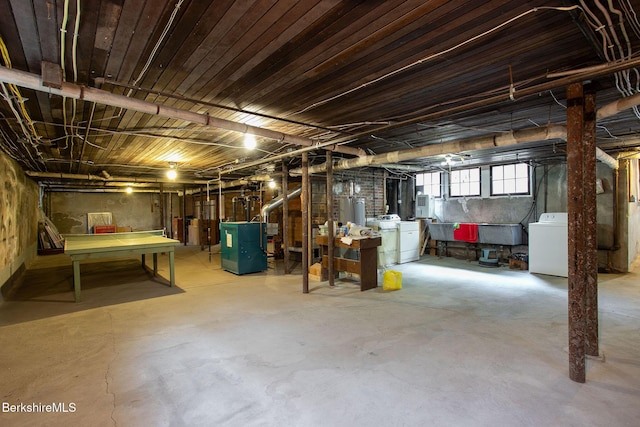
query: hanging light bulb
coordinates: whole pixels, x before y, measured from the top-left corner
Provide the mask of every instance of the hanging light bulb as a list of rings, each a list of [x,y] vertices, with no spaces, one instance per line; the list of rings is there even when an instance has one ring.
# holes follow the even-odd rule
[[[177,173],[176,168],[177,164],[174,162],[170,162],[169,165],[170,169],[167,171],[166,176],[171,180],[175,180],[177,176]]]
[[[254,135],[246,133],[244,137],[244,145],[247,149],[251,150],[255,148],[257,144],[256,140]]]
[[[268,186],[270,189],[274,189],[276,186],[276,185],[275,181],[271,180],[270,182],[269,180]]]

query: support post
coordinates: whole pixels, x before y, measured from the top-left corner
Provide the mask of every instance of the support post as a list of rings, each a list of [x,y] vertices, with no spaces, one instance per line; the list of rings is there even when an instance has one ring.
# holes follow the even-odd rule
[[[326,180],[326,194],[327,226],[327,234],[328,238],[327,249],[327,262],[328,278],[330,287],[335,287],[334,266],[334,231],[333,208],[333,191],[332,187],[333,177],[333,166],[332,153],[327,150],[326,165],[327,163]]]
[[[290,260],[289,247],[289,237],[288,233],[289,221],[288,192],[288,168],[286,163],[283,159],[282,166],[282,193],[283,201],[282,210],[283,214],[282,225],[282,238],[284,266],[284,274],[290,274],[290,268],[289,264]]]
[[[585,203],[583,183],[584,149],[583,143],[584,127],[584,103],[582,82],[568,85],[567,92],[567,183],[568,205],[568,317],[569,376],[572,380],[581,383],[585,383],[585,331],[586,327],[585,316],[586,283],[584,251],[584,209]]]
[[[585,99],[584,158],[583,191],[585,199],[584,203],[585,217],[584,231],[585,241],[585,274],[586,278],[585,313],[586,330],[585,343],[585,353],[590,356],[599,356],[598,317],[598,265],[597,242],[597,210],[596,187],[596,93],[592,87],[588,86],[585,91]]]
[[[302,155],[302,184],[301,201],[302,239],[302,259],[303,293],[309,293],[308,261],[309,257],[308,236],[308,214],[309,196],[308,153],[304,152]]]
[[[165,201],[163,184],[161,181],[159,184],[159,199],[160,221],[160,228],[166,231],[165,214],[164,209]]]
[[[186,198],[186,185],[183,185],[183,216],[182,214],[183,222],[183,236],[184,243],[183,241],[184,246],[187,246],[188,239],[187,237],[188,229],[186,217],[186,210],[187,212],[186,205],[187,203]]]

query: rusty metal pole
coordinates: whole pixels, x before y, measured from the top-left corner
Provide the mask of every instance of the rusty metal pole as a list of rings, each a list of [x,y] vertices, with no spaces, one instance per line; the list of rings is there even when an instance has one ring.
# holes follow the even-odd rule
[[[302,234],[302,265],[303,293],[309,293],[308,261],[309,257],[308,236],[308,221],[309,191],[308,160],[308,153],[306,152],[302,154],[302,167],[303,171],[302,178],[301,206]]]
[[[583,185],[585,217],[584,229],[585,237],[585,274],[586,278],[585,303],[585,320],[586,324],[585,349],[586,354],[590,356],[599,356],[598,317],[598,269],[597,234],[596,165],[596,92],[589,86],[585,91],[584,161]]]
[[[583,145],[584,123],[584,103],[582,82],[568,85],[567,92],[567,188],[568,210],[568,319],[569,375],[572,380],[581,383],[585,383],[585,307],[586,287],[584,251],[584,208],[583,169],[584,149]]]
[[[284,274],[290,274],[290,268],[289,264],[290,260],[289,247],[289,235],[288,231],[289,223],[288,191],[288,168],[286,163],[283,159],[282,166],[282,191],[283,203],[282,210],[283,214],[282,221],[282,238],[284,270]]]
[[[327,232],[327,262],[328,278],[330,287],[335,286],[334,267],[334,232],[333,209],[333,166],[332,153],[327,150],[326,165],[327,163],[326,180],[326,196],[327,224],[328,225]]]
[[[187,246],[188,240],[187,236],[188,230],[188,226],[186,217],[187,209],[187,197],[186,186],[187,185],[183,184],[183,216],[182,214],[183,220],[183,234],[184,246]]]
[[[166,231],[165,215],[164,206],[165,199],[164,194],[164,189],[163,184],[161,181],[159,184],[159,195],[160,223],[160,228]]]

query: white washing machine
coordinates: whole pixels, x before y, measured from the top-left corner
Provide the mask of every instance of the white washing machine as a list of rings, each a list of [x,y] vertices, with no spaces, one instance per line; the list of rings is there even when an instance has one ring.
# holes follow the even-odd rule
[[[379,261],[381,265],[388,267],[397,263],[398,249],[398,225],[400,222],[400,217],[394,214],[389,215],[381,215],[376,218],[370,218],[366,220],[366,225],[380,231],[381,241],[381,246],[378,247]]]
[[[530,273],[537,273],[564,277],[568,277],[568,218],[567,213],[543,213],[540,217],[539,222],[529,224],[529,260],[528,264]]]
[[[398,224],[398,263],[404,263],[418,260],[420,257],[420,231],[419,227],[420,223],[417,221],[400,221]]]

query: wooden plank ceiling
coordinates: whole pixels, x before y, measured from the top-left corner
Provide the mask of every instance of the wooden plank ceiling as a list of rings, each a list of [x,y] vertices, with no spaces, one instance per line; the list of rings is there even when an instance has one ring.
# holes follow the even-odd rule
[[[62,66],[66,82],[93,87],[119,95],[308,138],[317,143],[336,141],[375,154],[565,122],[564,83],[549,74],[635,58],[640,42],[640,1],[455,1],[217,0],[209,2],[193,0],[4,0],[0,2],[0,34],[6,47],[2,65],[40,75],[42,60]],[[293,168],[299,163],[298,146],[279,140],[259,137],[257,150],[244,149],[242,133],[21,88],[17,97],[5,83],[0,115],[1,147],[28,171],[79,174],[101,174],[145,180],[159,180],[171,161],[177,164],[181,179],[194,182],[219,177],[233,179],[262,172],[292,151],[287,160]],[[518,160],[545,161],[562,155],[562,140],[535,142],[517,147],[461,153],[474,164]],[[637,148],[640,120],[631,109],[599,124],[598,143],[610,153]],[[634,70],[613,75],[593,75],[601,105],[638,92],[638,73]],[[439,167],[440,158],[415,158],[409,164],[423,170]],[[312,163],[323,163],[325,150],[317,148],[311,152]],[[335,153],[334,157],[354,157],[349,154]]]

